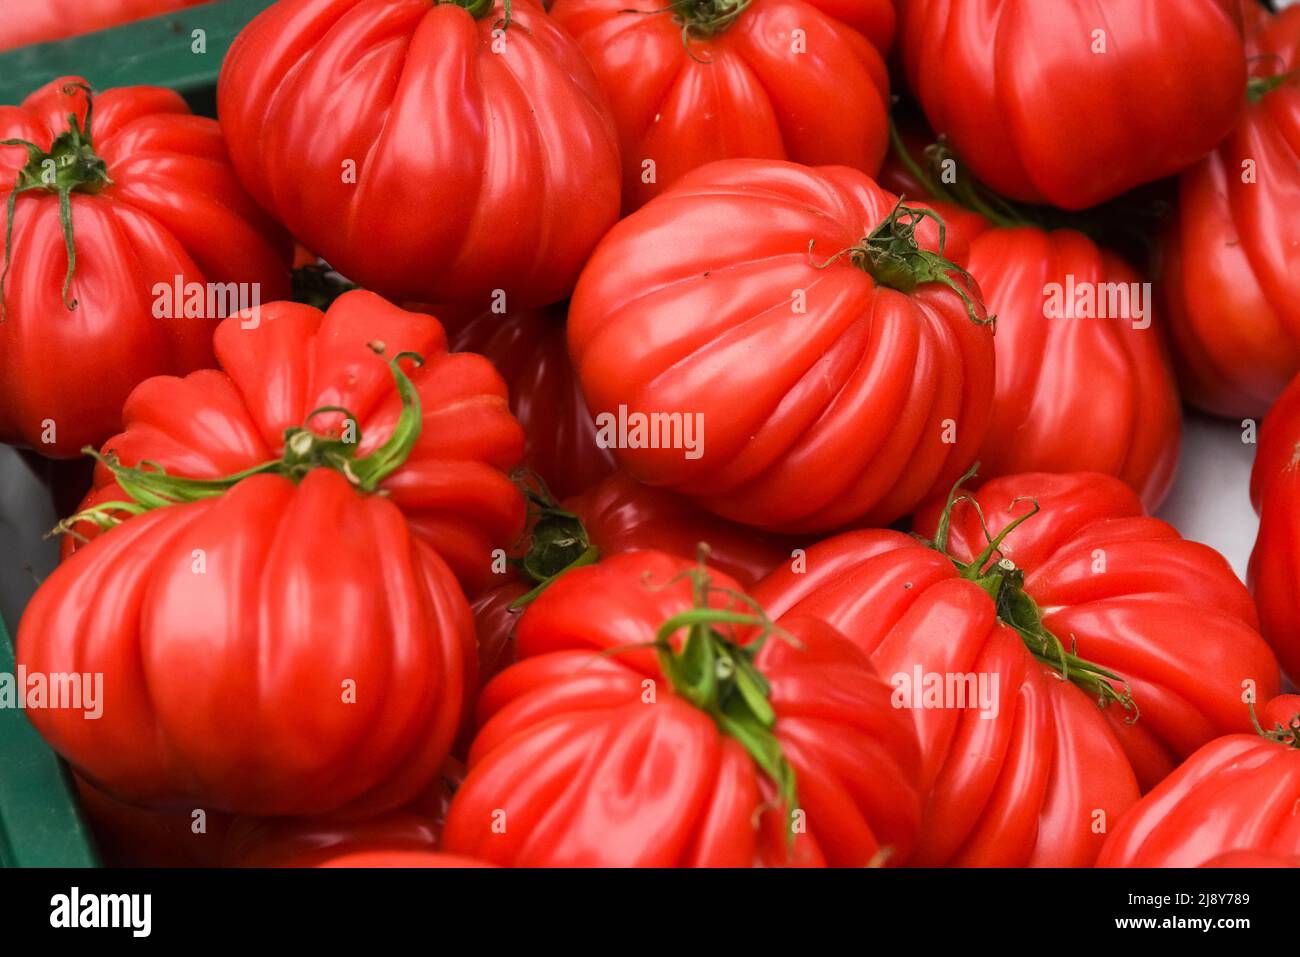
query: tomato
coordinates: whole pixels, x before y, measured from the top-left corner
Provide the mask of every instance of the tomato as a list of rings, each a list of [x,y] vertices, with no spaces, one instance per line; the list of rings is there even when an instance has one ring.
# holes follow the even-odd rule
[[[1295,866],[1300,857],[1300,821],[1295,812],[1300,793],[1300,695],[1283,695],[1270,701],[1260,714],[1261,733],[1235,733],[1211,740],[1193,754],[1125,816],[1108,839],[1097,863],[1103,867]]]
[[[850,641],[816,620],[795,617],[775,625],[747,601],[736,582],[664,553],[645,551],[618,555],[560,576],[526,611],[517,631],[521,661],[490,682],[479,701],[480,730],[471,749],[468,775],[452,801],[444,831],[444,850],[517,866],[748,866],[755,863],[850,866],[905,861],[916,835],[918,748],[907,716],[889,706],[889,690]]]
[[[1246,3],[1251,71],[1249,96],[1239,122],[1217,149],[1180,176],[1176,212],[1162,240],[1161,292],[1168,312],[1183,393],[1192,403],[1211,412],[1232,417],[1261,417],[1300,368],[1300,228],[1294,213],[1300,206],[1300,74],[1293,72],[1300,67],[1300,10],[1290,8],[1271,18],[1255,3]]]
[[[939,144],[923,151],[900,139],[886,180],[893,189],[931,201],[951,230],[970,242],[968,268],[977,281],[988,309],[999,318],[994,339],[997,373],[991,424],[978,454],[981,479],[1030,471],[1094,471],[1117,476],[1138,491],[1149,511],[1161,504],[1172,484],[1181,438],[1181,406],[1148,285],[1127,262],[1074,229],[1041,229],[1007,206],[980,196],[981,186],[969,180],[947,187],[939,175],[951,154]],[[991,220],[962,204],[961,200],[995,218]]]
[[[514,630],[526,595],[569,569],[629,551],[656,550],[689,560],[698,556],[701,543],[707,548],[709,564],[748,588],[792,555],[793,543],[721,520],[673,493],[647,487],[620,471],[578,496],[567,499],[560,508],[542,500],[537,503],[545,512],[519,559],[518,575],[481,594],[472,604],[479,643],[479,675],[484,684],[515,660]]]
[[[898,705],[913,709],[923,753],[926,802],[917,865],[1085,866],[1091,863],[1111,825],[1182,758],[1214,736],[1249,727],[1241,682],[1252,680],[1261,694],[1276,694],[1279,681],[1275,660],[1258,634],[1251,599],[1223,557],[1204,545],[1182,540],[1170,525],[1144,515],[1137,494],[1111,476],[1078,474],[1028,474],[991,480],[974,496],[930,505],[917,516],[918,528],[939,546],[893,531],[850,531],[807,549],[805,567],[780,568],[754,589],[754,598],[773,615],[809,614],[839,629],[862,649],[894,688]],[[979,502],[991,541],[972,502]]]
[[[623,160],[624,210],[635,210],[687,172],[711,161],[744,157],[791,160],[810,165],[847,165],[874,175],[887,149],[889,86],[881,51],[854,27],[866,27],[886,49],[893,32],[894,14],[891,0],[747,0],[743,2],[683,0],[636,10],[624,0],[555,0],[550,15],[576,38],[613,106]]]
[[[73,457],[86,444],[99,443],[116,429],[123,400],[137,383],[152,375],[187,372],[212,364],[212,326],[234,299],[262,302],[288,295],[290,242],[241,189],[229,164],[217,123],[191,114],[179,94],[155,87],[116,88],[93,96],[93,110],[83,80],[65,76],[46,85],[17,106],[0,106],[0,140],[22,140],[30,145],[0,145],[0,235],[5,235],[0,326],[0,441],[27,445],[53,458]],[[45,170],[58,169],[53,185],[46,185]],[[161,288],[185,293],[159,296]],[[190,298],[195,288],[208,294]]]
[[[310,423],[319,434],[354,432],[356,453],[365,456],[390,438],[402,406],[383,362],[364,345],[372,341],[383,342],[390,354],[414,350],[425,360],[412,374],[424,413],[421,431],[408,457],[382,484],[388,499],[402,510],[413,531],[434,546],[471,593],[491,582],[492,549],[512,545],[524,528],[524,501],[508,474],[522,456],[523,434],[508,410],[504,383],[482,357],[447,353],[443,328],[427,315],[406,312],[363,290],[339,297],[325,314],[307,306],[284,302],[265,305],[258,313],[231,317],[218,326],[214,340],[221,371],[205,370],[182,379],[157,377],[138,386],[122,409],[123,432],[104,443],[126,466],[153,461],[172,474],[200,479],[217,479],[255,467],[286,452],[286,430]],[[83,509],[123,498],[111,470],[101,463]],[[96,529],[83,521],[73,529],[88,538]],[[350,413],[328,412],[312,413],[323,407],[341,407]],[[329,453],[318,440],[312,454]]]
[[[42,0],[35,3],[9,5],[0,12],[0,51],[28,45],[61,39],[95,31],[141,19],[160,15],[204,2],[204,0]]]
[[[310,866],[326,868],[475,868],[489,867],[485,863],[466,857],[441,853],[402,848],[353,852],[324,859]]]
[[[379,853],[399,850],[405,853],[435,851],[451,796],[464,778],[464,768],[456,760],[448,759],[429,790],[409,806],[361,821],[339,822],[326,820],[237,818],[229,827],[222,863],[226,866],[257,867],[292,867],[325,866],[325,862],[342,855]]]
[[[1259,444],[1251,476],[1251,498],[1261,521],[1249,563],[1247,581],[1257,601],[1263,634],[1273,647],[1285,671],[1293,680],[1300,679],[1300,632],[1296,624],[1300,619],[1300,601],[1296,598],[1300,583],[1300,475],[1296,467],[1296,451],[1300,443],[1300,377],[1278,399],[1265,419],[1259,434]]]
[[[1238,0],[1060,0],[1051,4],[1010,0],[908,0],[900,6],[899,43],[909,83],[935,131],[946,136],[977,177],[998,192],[1015,199],[1074,209],[1089,207],[1143,183],[1176,173],[1208,152],[1227,134],[1240,111],[1246,76]]]
[[[111,867],[211,867],[220,863],[224,844],[232,819],[226,815],[197,808],[161,811],[133,806],[115,799],[81,778],[73,776],[80,806],[93,831],[96,847],[104,863]]]
[[[234,42],[224,63],[218,87],[218,111],[235,167],[252,194],[303,242],[351,280],[390,298],[433,302],[480,300],[500,288],[513,309],[565,299],[597,240],[617,218],[620,200],[618,138],[595,78],[580,50],[531,0],[514,0],[508,25],[502,1],[356,0],[281,0],[253,20]]]
[[[500,315],[488,310],[462,321],[452,317],[444,310],[435,310],[449,330],[449,347],[454,351],[474,352],[488,357],[507,382],[512,411],[527,436],[523,463],[544,479],[549,489],[561,498],[581,492],[612,473],[617,466],[611,451],[596,444],[596,427],[581,392],[568,355],[562,306],[537,309],[519,309]]]
[[[119,483],[122,502],[97,506],[116,523],[69,557],[39,587],[20,624],[15,658],[28,675],[89,675],[101,708],[97,720],[85,720],[92,706],[34,708],[30,718],[45,740],[88,780],[124,801],[158,808],[200,808],[254,816],[373,815],[405,804],[428,786],[446,757],[476,684],[473,622],[468,604],[450,567],[411,525],[391,496],[376,494],[419,440],[423,420],[419,391],[400,368],[404,353],[388,362],[401,410],[387,442],[359,457],[344,438],[332,439],[305,429],[290,435],[284,456],[224,481],[198,481],[104,459]],[[366,365],[354,359],[344,366],[353,375],[334,379],[333,395],[386,403]],[[272,387],[289,395],[306,382],[293,380],[294,366],[274,366]],[[215,372],[204,383],[217,396],[238,397]],[[361,351],[354,340],[350,350],[335,342],[336,359]],[[227,424],[214,415],[205,421],[215,430]]]
[[[627,471],[646,484],[681,492],[722,517],[784,533],[828,530],[850,522],[887,524],[947,487],[970,465],[988,424],[994,384],[993,337],[976,286],[956,270],[966,251],[950,248],[943,259],[937,223],[904,206],[863,174],[843,167],[808,168],[785,162],[738,160],[701,167],[609,232],[582,273],[567,319],[570,349],[590,408]]]

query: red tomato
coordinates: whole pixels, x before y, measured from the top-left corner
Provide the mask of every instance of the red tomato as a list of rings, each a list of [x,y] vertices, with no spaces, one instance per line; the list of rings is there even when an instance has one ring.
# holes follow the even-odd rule
[[[623,446],[615,450],[623,466],[642,482],[686,494],[723,517],[776,531],[805,532],[834,528],[850,522],[887,523],[908,513],[924,498],[946,488],[969,466],[987,428],[993,391],[993,339],[976,286],[954,270],[965,250],[948,249],[952,262],[937,255],[939,229],[857,171],[837,166],[815,169],[774,161],[738,160],[701,167],[609,232],[589,262],[572,301],[568,325],[571,354],[598,427]]]
[[[1275,660],[1258,634],[1252,601],[1223,558],[1206,546],[1182,540],[1168,524],[1144,515],[1138,497],[1116,478],[1083,473],[1067,475],[1029,474],[990,480],[975,497],[995,539],[1021,519],[995,550],[987,540],[971,498],[960,498],[953,508],[946,555],[915,538],[893,531],[853,531],[809,548],[805,568],[780,568],[754,590],[754,597],[774,615],[809,614],[835,626],[858,645],[895,689],[896,703],[913,708],[922,748],[927,799],[921,843],[913,862],[924,865],[1087,866],[1097,854],[1106,832],[1139,797],[1196,747],[1218,735],[1250,726],[1241,683],[1250,678],[1262,694],[1275,694],[1279,683]],[[918,515],[918,529],[939,539],[940,504]],[[984,696],[976,706],[954,693],[981,690]],[[952,695],[927,694],[939,681]],[[1129,688],[1134,710],[1121,706]],[[1061,680],[1063,659],[1072,680]]]
[[[596,444],[596,429],[569,360],[562,307],[513,310],[502,316],[487,310],[464,321],[449,319],[447,310],[435,311],[448,327],[449,347],[454,351],[474,352],[488,357],[508,384],[511,409],[526,435],[524,464],[544,479],[550,491],[562,498],[585,490],[613,472],[617,466],[612,452]]]
[[[402,404],[384,362],[364,346],[371,341],[383,342],[389,355],[414,350],[425,362],[411,374],[420,398],[424,423],[409,456],[382,484],[388,499],[402,510],[414,532],[434,546],[471,593],[491,582],[492,549],[515,543],[524,527],[524,502],[508,475],[522,455],[523,435],[507,408],[505,386],[486,360],[469,354],[448,354],[441,325],[426,315],[403,311],[369,292],[355,291],[340,296],[326,313],[296,303],[270,303],[257,314],[233,316],[216,328],[215,349],[222,371],[206,370],[186,377],[149,379],[132,393],[122,412],[125,430],[104,444],[127,465],[153,461],[174,475],[213,480],[252,468],[284,454],[286,430],[310,423],[320,436],[345,428],[343,412],[312,413],[326,406],[348,409],[359,438],[354,447],[358,456],[370,453],[391,438]],[[96,471],[96,486],[83,504],[83,509],[124,497],[110,470],[102,465]],[[90,538],[95,528],[83,521],[74,529]]]
[[[484,684],[515,660],[514,628],[524,605],[513,606],[530,591],[579,562],[586,563],[635,550],[658,550],[689,561],[698,556],[701,542],[707,547],[709,564],[749,588],[782,562],[790,559],[793,545],[747,527],[735,525],[711,515],[678,495],[643,485],[620,470],[581,495],[566,500],[550,535],[535,550],[531,540],[522,560],[522,576],[496,586],[475,599],[473,607],[479,643],[479,678]]]
[[[385,496],[362,494],[339,470],[314,468],[298,484],[279,474],[254,474],[220,496],[148,510],[107,531],[61,564],[36,592],[19,626],[16,660],[29,674],[102,673],[103,715],[95,721],[70,708],[30,710],[29,717],[48,743],[86,777],[118,798],[154,807],[198,807],[251,815],[339,815],[362,817],[405,804],[430,783],[448,752],[476,677],[471,611],[449,567],[410,527],[399,508]]]
[[[479,700],[481,728],[471,751],[468,777],[453,799],[444,831],[444,849],[499,864],[530,866],[748,866],[753,863],[854,865],[905,860],[916,836],[918,748],[907,716],[889,706],[889,691],[857,649],[832,629],[806,617],[781,622],[787,634],[776,634],[729,578],[709,574],[676,557],[649,551],[623,554],[564,574],[527,609],[518,629],[522,660],[492,681]]]
[[[87,444],[98,444],[118,427],[122,402],[137,383],[152,375],[187,372],[212,364],[212,322],[226,314],[231,292],[245,292],[245,303],[288,296],[290,242],[242,191],[229,164],[217,123],[191,114],[179,94],[155,87],[119,88],[95,95],[91,111],[83,80],[68,76],[51,82],[17,106],[0,106],[0,139],[23,140],[31,146],[0,145],[0,236],[6,233],[7,274],[0,283],[0,441],[24,444],[55,458],[73,457]],[[204,291],[202,309],[158,296],[160,288]],[[59,169],[53,185],[45,186],[44,169]],[[69,198],[66,218],[61,211],[61,195]]]
[[[848,165],[873,175],[879,168],[888,143],[889,78],[880,51],[853,26],[865,27],[886,44],[892,38],[894,13],[891,0],[746,0],[742,3],[700,3],[689,0],[630,9],[627,0],[556,0],[550,14],[579,41],[611,103],[618,129],[623,159],[624,210],[635,210],[685,173],[711,161],[743,157],[792,160],[809,165]]]
[[[1300,73],[1290,72],[1300,68],[1300,9],[1290,8],[1273,18],[1255,3],[1246,3],[1252,78],[1249,99],[1237,125],[1217,149],[1181,176],[1176,214],[1163,239],[1161,289],[1170,321],[1183,391],[1189,401],[1215,414],[1261,417],[1300,368],[1300,225],[1295,214],[1300,205]]]
[[[38,3],[25,3],[21,2],[8,3],[0,11],[0,51],[79,35],[137,20],[160,15],[201,3],[206,0],[42,0]]]
[[[617,218],[620,200],[618,138],[594,75],[575,42],[529,0],[514,0],[508,25],[502,2],[394,0],[281,0],[253,20],[234,42],[223,66],[218,88],[219,113],[236,169],[254,196],[300,239],[348,278],[391,298],[434,302],[480,300],[497,288],[506,291],[511,309],[565,299],[597,240]]]
[[[997,384],[990,427],[978,454],[981,479],[1030,471],[1092,471],[1118,476],[1138,492],[1149,510],[1159,507],[1172,483],[1181,437],[1181,407],[1148,285],[1124,260],[1073,229],[1041,229],[1018,218],[1018,210],[984,207],[996,222],[960,205],[958,193],[966,192],[972,205],[983,203],[978,184],[947,187],[937,174],[951,156],[939,146],[930,148],[928,159],[914,136],[891,155],[891,166],[883,180],[893,189],[931,202],[954,233],[969,241],[969,270],[978,282],[988,310],[999,317],[994,342],[997,361]]]
[[[478,868],[492,866],[480,861],[462,856],[403,848],[346,853],[322,860],[310,866],[328,868]]]
[[[1297,449],[1300,445],[1300,378],[1296,379],[1271,409],[1260,430],[1258,449],[1251,477],[1251,498],[1261,521],[1249,564],[1247,581],[1257,601],[1263,634],[1273,647],[1287,676],[1300,681],[1300,560],[1300,473],[1297,469]]]
[[[452,794],[464,778],[464,769],[457,760],[448,759],[429,790],[409,806],[362,821],[346,822],[293,819],[269,819],[237,818],[229,828],[222,863],[227,866],[254,867],[293,867],[326,866],[325,862],[343,855],[381,853],[400,850],[404,853],[435,852]]]
[[[1259,717],[1263,733],[1239,733],[1219,737],[1200,748],[1133,808],[1109,837],[1098,860],[1098,867],[1295,866],[1300,857],[1300,759],[1300,695],[1283,695],[1269,702]]]
[[[226,836],[233,820],[226,815],[197,808],[174,810],[159,810],[137,807],[115,799],[74,774],[79,802],[94,834],[95,844],[105,865],[112,867],[209,867],[219,865]],[[194,814],[199,810],[204,811],[200,817]]]
[[[947,136],[978,178],[997,191],[1016,199],[1079,210],[1176,172],[1203,156],[1228,133],[1240,110],[1246,75],[1238,0],[1060,0],[1048,3],[1013,0],[908,0],[900,6],[900,45],[908,79],[934,130]]]

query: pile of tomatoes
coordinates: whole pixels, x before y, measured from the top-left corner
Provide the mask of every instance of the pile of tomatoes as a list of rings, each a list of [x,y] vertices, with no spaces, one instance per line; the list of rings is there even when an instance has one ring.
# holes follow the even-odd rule
[[[1257,0],[684,0],[633,9],[623,0],[280,0],[246,26],[223,62],[216,120],[194,116],[174,92],[144,87],[97,90],[66,76],[0,112],[0,190],[5,240],[0,355],[0,439],[57,459],[94,455],[93,487],[61,525],[64,557],[22,616],[16,658],[27,674],[103,676],[102,717],[50,706],[28,716],[72,769],[110,860],[151,864],[477,866],[1300,865],[1300,696],[1283,694],[1300,665],[1300,140],[1300,6],[1276,14]],[[1261,429],[1251,492],[1262,521],[1247,588],[1218,553],[1152,516],[1174,480],[1184,402]]]

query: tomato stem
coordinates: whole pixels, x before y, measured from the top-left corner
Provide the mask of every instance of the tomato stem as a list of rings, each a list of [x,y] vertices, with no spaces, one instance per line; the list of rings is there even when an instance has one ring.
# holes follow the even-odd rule
[[[1288,724],[1284,725],[1280,722],[1276,723],[1272,729],[1266,731],[1260,724],[1255,710],[1253,696],[1247,702],[1252,723],[1257,733],[1268,740],[1294,748],[1300,749],[1300,714],[1293,715]]]
[[[527,532],[530,540],[527,553],[516,562],[527,577],[536,584],[534,588],[511,603],[508,609],[516,611],[531,603],[562,574],[573,568],[594,564],[600,557],[579,517],[557,505],[541,476],[526,469],[519,469],[512,477],[523,494],[528,509]]]
[[[93,90],[83,82],[64,85],[62,93],[69,95],[79,89],[85,93],[87,101],[84,125],[79,122],[75,113],[68,113],[69,129],[55,138],[48,151],[29,141],[18,139],[0,141],[2,146],[21,146],[28,151],[28,161],[20,171],[7,199],[4,263],[0,276],[0,321],[7,317],[6,283],[12,260],[12,235],[18,195],[33,190],[43,190],[57,194],[59,198],[60,219],[67,255],[67,266],[62,291],[63,303],[68,310],[77,309],[78,301],[68,299],[76,265],[76,254],[72,216],[71,192],[94,194],[112,184],[105,162],[94,152],[92,140]]]
[[[668,13],[673,14],[673,21],[681,30],[682,43],[688,55],[697,62],[707,63],[711,60],[696,55],[691,45],[693,40],[708,40],[720,34],[733,25],[750,5],[753,0],[674,0],[667,6],[649,10],[621,9],[620,14],[658,15]]]

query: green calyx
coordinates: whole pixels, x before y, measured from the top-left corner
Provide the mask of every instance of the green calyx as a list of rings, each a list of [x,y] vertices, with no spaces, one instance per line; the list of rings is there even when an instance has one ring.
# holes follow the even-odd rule
[[[1270,93],[1296,78],[1300,78],[1300,68],[1266,77],[1251,77],[1247,84],[1247,98],[1250,103],[1257,103]]]
[[[556,503],[540,476],[521,469],[513,477],[524,495],[528,509],[526,528],[530,530],[529,548],[523,557],[514,562],[535,587],[511,603],[510,610],[517,611],[533,601],[562,574],[571,569],[596,563],[599,555],[579,517],[561,507]]]
[[[1293,715],[1287,725],[1277,722],[1272,729],[1266,730],[1262,727],[1255,712],[1253,699],[1248,702],[1251,720],[1257,733],[1268,740],[1293,748],[1300,749],[1300,714]]]
[[[879,285],[907,293],[926,283],[939,283],[953,290],[962,300],[971,321],[979,325],[995,325],[996,316],[980,317],[979,312],[965,285],[951,277],[954,272],[967,281],[971,278],[967,271],[945,257],[946,227],[941,217],[931,209],[908,207],[901,198],[890,213],[859,245],[842,250],[821,264],[813,263],[816,269],[825,269],[841,258],[847,257],[852,265],[870,274]],[[939,249],[937,253],[921,248],[915,237],[916,230],[925,219],[932,219],[939,227]],[[811,257],[814,242],[810,241],[808,253]]]
[[[309,472],[326,467],[342,474],[360,493],[381,494],[378,486],[407,460],[422,430],[422,410],[418,391],[398,363],[405,358],[419,364],[423,361],[416,353],[405,352],[388,361],[403,406],[393,433],[382,445],[364,458],[355,456],[362,437],[355,418],[345,408],[330,406],[314,410],[303,425],[285,430],[283,456],[219,479],[196,479],[170,475],[154,462],[143,462],[137,466],[124,466],[113,451],[102,455],[89,446],[82,450],[108,468],[130,500],[105,503],[71,516],[60,523],[50,534],[66,533],[81,538],[73,529],[82,522],[90,522],[104,530],[114,527],[128,517],[169,506],[193,502],[222,495],[243,480],[259,474],[279,475],[299,484]],[[314,417],[329,412],[341,413],[346,419],[342,434],[335,436],[320,435],[308,427]],[[382,355],[384,345],[372,342],[369,348]]]
[[[994,603],[998,619],[1017,633],[1035,659],[1057,671],[1062,678],[1073,683],[1104,707],[1113,700],[1127,711],[1130,724],[1138,719],[1139,713],[1128,684],[1121,676],[1077,656],[1072,641],[1070,649],[1045,626],[1040,608],[1024,589],[1024,572],[1000,552],[1001,545],[1008,535],[1040,510],[1038,503],[1030,499],[1015,499],[1011,507],[1028,500],[1032,507],[1011,521],[995,537],[990,533],[978,502],[971,496],[960,493],[961,486],[975,475],[979,467],[977,462],[951,489],[932,542],[926,543],[950,560],[963,578],[973,582],[988,594]],[[952,512],[957,502],[965,500],[975,509],[987,542],[983,551],[969,562],[962,562],[948,552]]]
[[[777,716],[770,702],[771,686],[754,662],[767,640],[773,636],[792,641],[748,595],[714,587],[702,559],[698,567],[686,573],[693,584],[693,607],[670,618],[658,629],[654,644],[660,668],[676,694],[712,718],[720,732],[738,741],[776,788],[786,814],[789,840],[793,840],[797,793],[795,772],[775,735]],[[732,598],[732,608],[711,607],[710,597],[720,593]],[[736,627],[759,629],[754,638],[742,644],[736,638]],[[674,646],[673,637],[684,628],[687,633],[679,648]]]
[[[17,197],[24,192],[42,190],[57,194],[60,201],[60,219],[66,247],[68,264],[62,291],[62,298],[67,309],[74,310],[78,303],[68,297],[76,266],[76,255],[73,230],[71,196],[74,191],[93,195],[112,184],[105,162],[94,152],[92,140],[93,92],[86,84],[70,84],[62,91],[69,96],[77,88],[86,92],[87,102],[84,125],[80,123],[73,112],[68,115],[69,128],[54,140],[48,151],[29,141],[18,139],[0,140],[0,145],[24,147],[28,153],[28,161],[20,171],[8,199],[3,271],[0,275],[0,319],[6,313],[4,289],[11,263],[13,226]]]
[[[462,7],[476,20],[485,18],[492,12],[495,6],[495,0],[433,0],[435,5],[449,4]],[[498,25],[504,28],[509,26],[512,21],[512,0],[504,0],[504,16]]]
[[[672,15],[674,24],[680,28],[683,46],[690,57],[698,62],[705,63],[710,61],[696,55],[691,46],[692,41],[712,39],[722,33],[735,23],[750,5],[753,0],[674,0],[667,6],[649,10],[623,9],[619,13],[653,15],[668,13]]]
[[[355,284],[343,278],[327,265],[312,264],[293,269],[291,276],[293,300],[313,307],[325,312],[342,294],[360,288]]]

